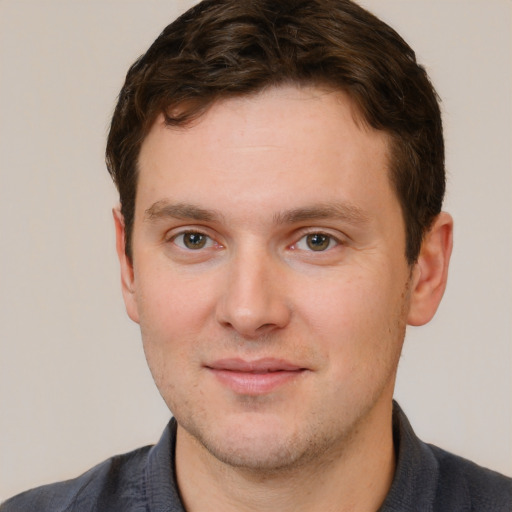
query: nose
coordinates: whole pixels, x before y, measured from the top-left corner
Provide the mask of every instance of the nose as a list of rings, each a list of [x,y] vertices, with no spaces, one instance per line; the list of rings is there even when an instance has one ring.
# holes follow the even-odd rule
[[[227,270],[227,276],[217,308],[217,321],[225,327],[230,328],[246,339],[256,339],[275,330],[281,329],[287,325],[290,320],[291,309],[286,299],[286,289],[283,269],[271,254],[267,254],[263,251],[247,251],[234,256]]]

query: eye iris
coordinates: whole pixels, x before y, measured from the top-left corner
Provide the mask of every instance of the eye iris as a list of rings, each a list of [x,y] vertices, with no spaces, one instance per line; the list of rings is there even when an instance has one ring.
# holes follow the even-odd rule
[[[311,234],[307,236],[306,241],[309,248],[314,251],[322,251],[328,248],[330,240],[328,236],[320,234]]]
[[[192,233],[187,233],[183,235],[183,242],[186,247],[190,249],[199,249],[203,248],[206,244],[206,236],[200,233],[196,233],[190,232]]]

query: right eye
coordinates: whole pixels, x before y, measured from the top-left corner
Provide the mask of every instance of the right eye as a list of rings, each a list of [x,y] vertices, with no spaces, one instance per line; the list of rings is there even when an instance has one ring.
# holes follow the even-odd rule
[[[215,246],[214,245],[214,241],[207,235],[200,232],[190,231],[189,231],[175,235],[172,239],[172,242],[176,244],[179,247],[186,250],[198,250]]]

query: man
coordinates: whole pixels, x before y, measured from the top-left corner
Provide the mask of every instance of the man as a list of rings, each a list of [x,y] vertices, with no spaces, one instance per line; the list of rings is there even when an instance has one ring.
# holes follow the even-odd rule
[[[511,480],[419,441],[392,396],[406,325],[422,325],[432,318],[444,292],[452,242],[452,219],[441,210],[445,184],[442,127],[435,92],[410,48],[392,29],[351,2],[341,0],[281,1],[214,0],[201,3],[168,27],[129,72],[115,111],[107,146],[107,164],[120,192],[120,207],[114,211],[124,299],[129,316],[140,324],[145,352],[155,382],[174,417],[157,445],[106,461],[73,481],[40,488],[8,501],[1,510],[234,510],[382,511],[397,510],[511,510]]]

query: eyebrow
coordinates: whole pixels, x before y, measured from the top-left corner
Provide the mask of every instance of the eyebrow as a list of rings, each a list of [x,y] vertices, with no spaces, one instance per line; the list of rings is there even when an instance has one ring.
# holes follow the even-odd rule
[[[185,220],[192,220],[208,222],[218,221],[222,219],[222,215],[218,211],[205,209],[188,203],[171,203],[166,200],[161,200],[154,203],[152,206],[145,210],[144,219],[150,221],[155,221],[166,218],[175,218]]]
[[[369,222],[369,217],[363,210],[353,204],[339,203],[322,203],[280,212],[273,216],[274,223],[278,225],[287,224],[294,224],[307,221],[326,219],[330,219],[339,220],[353,224],[360,225]],[[159,200],[146,210],[144,216],[145,220],[152,222],[167,218],[176,218],[182,220],[190,220],[204,222],[222,222],[224,217],[219,211],[215,210],[205,209],[189,203],[172,203],[167,200]]]
[[[366,224],[369,220],[368,215],[360,208],[352,204],[338,203],[323,203],[307,207],[299,208],[279,213],[274,216],[274,222],[277,224],[292,224],[306,221],[328,219],[339,220],[353,224]]]

